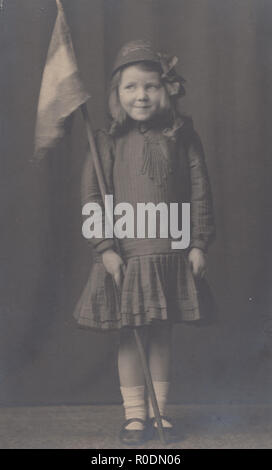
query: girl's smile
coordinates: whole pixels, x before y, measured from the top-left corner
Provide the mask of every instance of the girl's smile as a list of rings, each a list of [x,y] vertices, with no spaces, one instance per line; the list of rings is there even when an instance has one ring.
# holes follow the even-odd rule
[[[119,87],[119,96],[121,105],[128,115],[133,119],[139,121],[145,121],[151,119],[154,115],[160,111],[162,107],[162,103],[165,98],[165,90],[161,83],[159,73],[156,71],[149,71],[145,70],[139,65],[130,65],[122,71]]]

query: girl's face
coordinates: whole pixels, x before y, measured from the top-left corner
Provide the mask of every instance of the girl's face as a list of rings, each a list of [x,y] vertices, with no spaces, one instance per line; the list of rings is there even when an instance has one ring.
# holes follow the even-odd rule
[[[149,71],[145,70],[139,65],[132,65],[125,68],[122,72],[118,90],[121,106],[132,119],[138,121],[147,121],[158,113],[163,108],[166,97],[165,89],[161,83],[159,73],[156,71]]]

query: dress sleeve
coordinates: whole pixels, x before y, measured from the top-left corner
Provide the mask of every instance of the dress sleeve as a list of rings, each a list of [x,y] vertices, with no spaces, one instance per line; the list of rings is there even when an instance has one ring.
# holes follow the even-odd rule
[[[189,133],[188,146],[188,152],[190,179],[190,191],[191,195],[190,200],[191,206],[191,237],[190,248],[196,247],[206,251],[208,247],[215,237],[215,226],[213,208],[212,194],[205,158],[203,147],[199,137],[192,125]]]
[[[104,208],[104,203],[99,188],[92,156],[90,150],[88,149],[82,172],[81,183],[81,199],[82,207],[88,202],[97,203],[101,208],[101,213],[96,214],[96,221],[102,220],[102,233],[104,234],[105,219]],[[107,190],[107,194],[112,194],[113,189],[112,184],[113,156],[113,151],[112,140],[105,131],[99,130],[96,134],[95,138],[98,154],[101,164],[102,170],[106,185]],[[103,235],[102,238],[92,238],[87,240],[87,241],[99,254],[108,249],[114,248],[114,238],[105,238]],[[89,216],[83,214],[83,223]]]

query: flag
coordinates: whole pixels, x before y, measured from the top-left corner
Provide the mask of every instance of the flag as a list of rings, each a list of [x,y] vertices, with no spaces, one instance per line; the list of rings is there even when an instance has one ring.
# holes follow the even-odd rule
[[[37,112],[35,136],[35,143],[34,158],[39,160],[45,156],[47,150],[53,147],[60,138],[64,135],[66,126],[67,118],[81,105],[89,99],[89,94],[85,91],[80,79],[69,28],[67,24],[64,12],[60,0],[56,0],[58,9],[58,12],[48,51],[42,79]]]

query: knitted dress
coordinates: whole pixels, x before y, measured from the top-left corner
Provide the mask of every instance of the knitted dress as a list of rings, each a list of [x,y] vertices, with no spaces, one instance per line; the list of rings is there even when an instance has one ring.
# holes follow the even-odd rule
[[[98,131],[96,140],[107,187],[107,194],[114,195],[114,206],[121,202],[129,203],[134,209],[134,220],[135,234],[134,238],[125,238],[118,240],[119,252],[126,264],[126,269],[120,297],[111,275],[107,273],[102,262],[101,253],[109,248],[116,249],[115,240],[111,238],[94,238],[88,241],[94,249],[94,261],[85,287],[74,311],[74,316],[79,325],[101,330],[109,330],[146,325],[156,320],[175,322],[200,320],[201,316],[197,286],[188,261],[188,251],[194,246],[206,251],[215,234],[210,186],[201,143],[194,129],[190,118],[180,116],[175,129],[163,129],[159,123],[139,123],[132,120],[123,134],[113,138],[105,131]],[[137,238],[137,203],[149,203],[166,203],[168,207],[170,203],[190,202],[191,230],[190,245],[188,249],[173,249],[171,235],[166,238],[160,238],[159,226],[157,226],[156,238],[141,238]],[[83,169],[82,184],[82,203],[95,202],[103,207],[91,156],[88,155]]]

